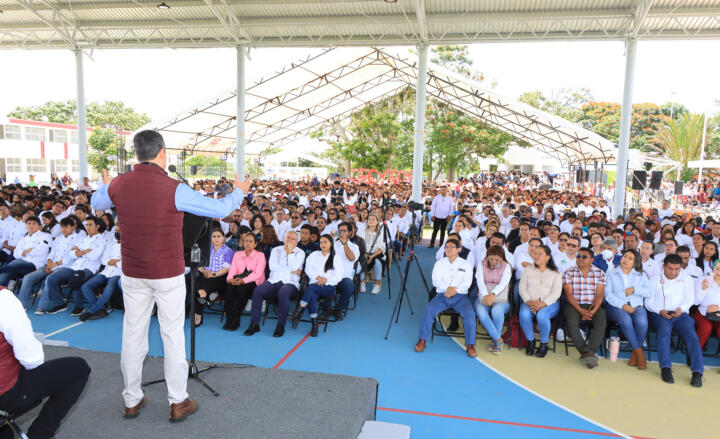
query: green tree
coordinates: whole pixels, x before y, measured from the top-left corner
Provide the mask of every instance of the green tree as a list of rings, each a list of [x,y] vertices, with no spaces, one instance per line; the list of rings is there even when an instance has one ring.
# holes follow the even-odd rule
[[[688,161],[699,159],[701,146],[704,121],[704,115],[686,113],[678,119],[668,120],[666,124],[659,124],[655,140],[658,146],[653,146],[654,149],[675,161],[681,163],[681,177],[687,182],[691,176],[691,173],[687,172],[687,165]]]
[[[119,128],[129,131],[133,131],[148,123],[150,119],[146,114],[137,112],[132,108],[119,101],[107,101],[102,103],[91,102],[86,105],[86,117],[87,125],[92,127]],[[75,100],[49,101],[44,104],[24,107],[20,106],[7,114],[8,118],[13,118],[71,124],[77,124],[77,109]]]
[[[649,103],[634,104],[631,119],[630,148],[640,149],[645,152],[662,149],[656,138],[659,126],[666,124],[670,120],[669,116],[664,114],[661,108],[655,104]],[[611,141],[617,143],[619,139],[621,111],[621,107],[618,103],[598,102],[589,102],[581,107],[582,116],[576,121]]]
[[[431,62],[439,65],[475,80],[481,81],[485,80],[483,74],[473,68],[473,61],[470,57],[467,45],[443,45],[441,46],[433,46],[431,49]]]
[[[127,160],[134,157],[134,152],[130,149],[126,149],[123,142],[124,138],[118,135],[116,130],[108,128],[95,128],[88,138],[89,151],[88,156],[88,162],[93,169],[99,173],[103,170],[109,170],[111,165],[115,163],[119,155],[124,155],[124,159]]]
[[[582,107],[586,104],[593,100],[590,91],[586,88],[569,87],[559,89],[554,91],[552,96],[546,96],[539,90],[522,93],[518,100],[526,104],[573,122],[577,122],[582,117]]]

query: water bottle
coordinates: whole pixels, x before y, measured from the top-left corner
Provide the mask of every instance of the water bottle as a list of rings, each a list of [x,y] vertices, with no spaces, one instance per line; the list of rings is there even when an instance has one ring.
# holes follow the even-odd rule
[[[190,258],[190,262],[193,263],[200,263],[201,259],[201,251],[197,243],[194,243],[191,249]]]

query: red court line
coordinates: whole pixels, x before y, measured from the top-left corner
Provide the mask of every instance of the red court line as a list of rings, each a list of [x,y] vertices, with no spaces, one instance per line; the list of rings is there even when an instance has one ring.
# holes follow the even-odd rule
[[[310,332],[308,332],[303,339],[292,348],[274,367],[273,365],[273,369],[276,369],[280,367],[298,348],[310,337]]]
[[[573,432],[610,437],[623,437],[613,433],[610,433],[586,430],[549,426],[512,422],[460,416],[442,414],[398,409],[381,407],[377,407],[378,410],[403,413],[446,418],[472,421],[488,423],[514,426],[543,429],[567,432]],[[633,439],[652,439],[650,438],[646,438],[634,436]]]

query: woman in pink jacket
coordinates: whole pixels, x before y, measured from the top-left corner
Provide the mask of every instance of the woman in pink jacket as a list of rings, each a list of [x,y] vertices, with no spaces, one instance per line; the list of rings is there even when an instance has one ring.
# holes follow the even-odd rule
[[[255,235],[247,232],[243,241],[244,247],[234,254],[227,278],[227,285],[225,293],[225,304],[226,322],[222,329],[234,331],[239,328],[242,313],[256,286],[262,284],[265,280],[265,270],[266,262],[264,254],[256,249],[258,241]]]

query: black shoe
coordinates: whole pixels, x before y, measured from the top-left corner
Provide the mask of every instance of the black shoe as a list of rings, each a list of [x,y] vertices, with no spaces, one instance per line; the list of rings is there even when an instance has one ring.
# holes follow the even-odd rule
[[[344,320],[344,314],[342,310],[340,309],[335,309],[334,312],[334,316],[337,322]]]
[[[459,327],[459,316],[457,315],[452,315],[451,318],[451,322],[447,329],[447,332],[453,332],[458,331]]]
[[[71,316],[77,316],[81,315],[84,311],[85,310],[81,307],[75,307],[71,312]]]
[[[532,340],[527,342],[526,353],[527,356],[533,356],[535,352],[535,344],[534,340]]]
[[[96,320],[104,318],[108,316],[108,313],[103,309],[101,309],[97,311],[88,316],[89,321],[90,320]]]
[[[669,368],[662,368],[661,371],[661,377],[663,381],[670,384],[674,383],[674,380],[671,368],[667,367]]]
[[[91,315],[92,314],[86,311],[79,316],[79,320],[85,322],[83,321],[87,321],[88,319]]]
[[[284,325],[278,325],[275,330],[272,336],[278,338],[283,336],[285,331]]]
[[[67,306],[64,304],[62,304],[52,308],[45,313],[48,314],[55,314],[61,312],[63,312],[67,310]]]
[[[691,382],[691,386],[696,387],[702,387],[702,382],[703,374],[699,372],[693,372],[692,375]]]
[[[319,321],[323,321],[327,322],[329,319],[331,311],[331,309],[327,308],[325,308],[318,318]]]
[[[229,330],[231,324],[230,320],[226,317],[226,319],[224,325],[222,327],[223,330]]]
[[[313,337],[317,337],[318,335],[318,318],[311,318],[312,329],[311,330],[311,336]]]
[[[544,358],[546,355],[548,351],[548,343],[543,343],[541,342],[539,347],[535,353],[535,357],[540,358]]]
[[[305,308],[299,305],[298,305],[294,311],[290,314],[289,318],[293,323],[295,326],[302,316]]]
[[[251,324],[246,330],[244,333],[245,336],[251,336],[260,331],[260,328],[258,324]]]

